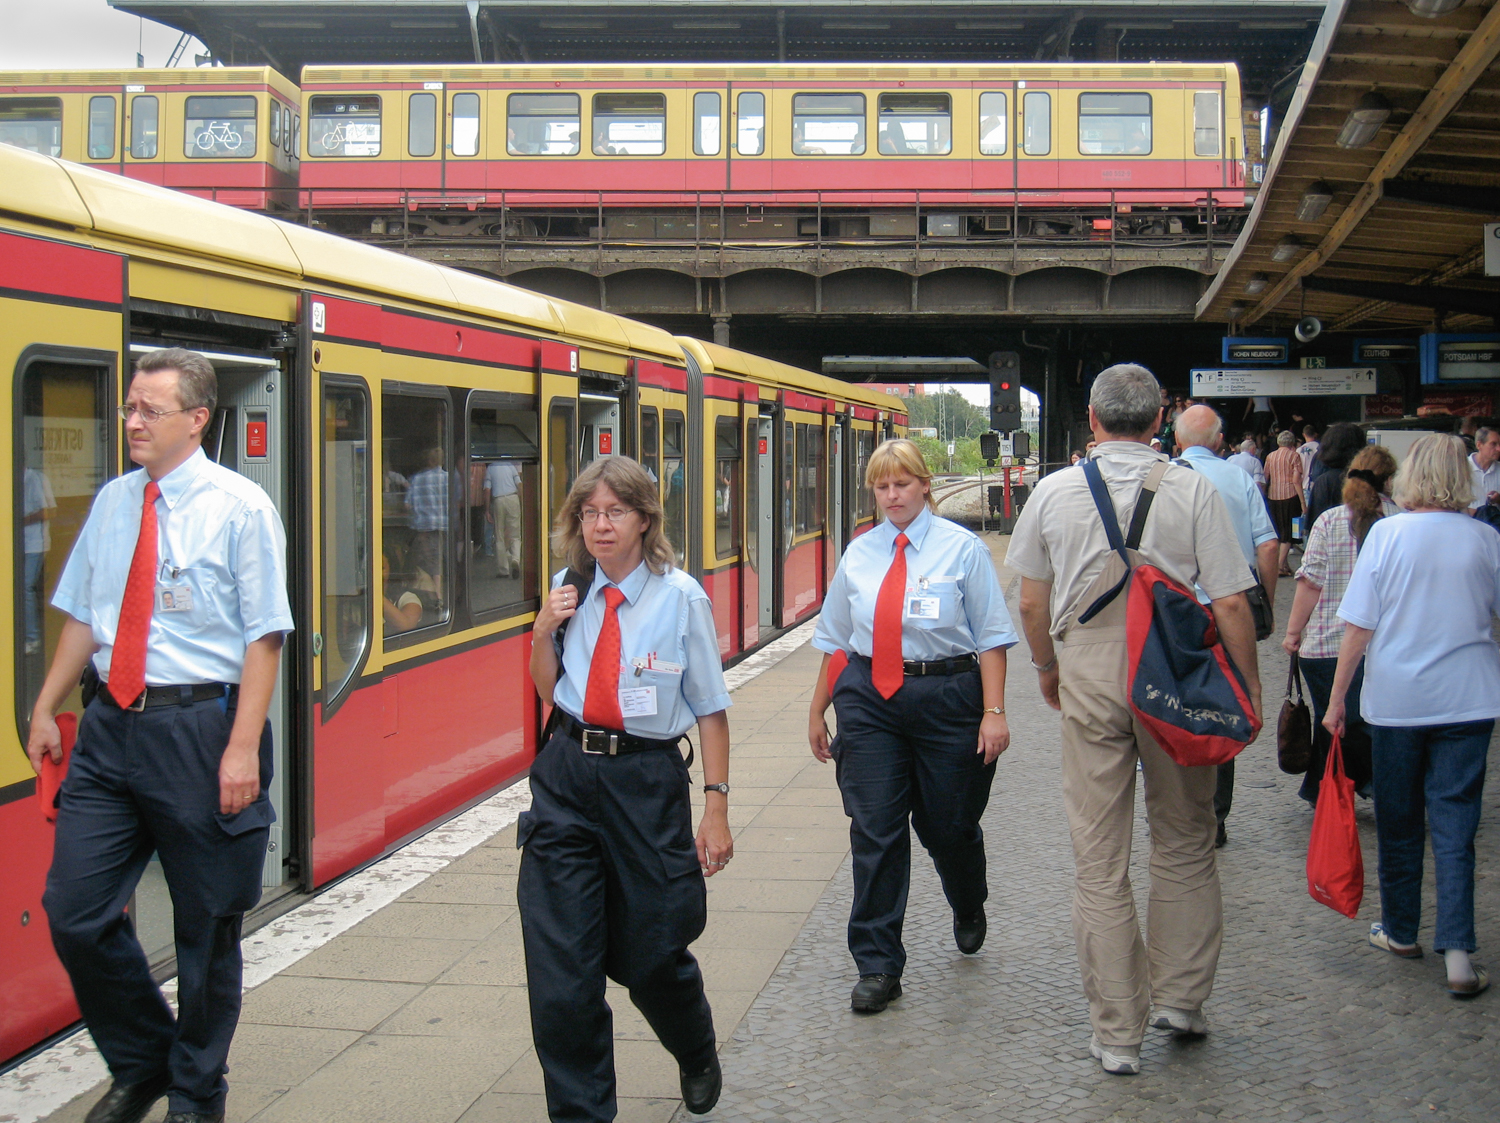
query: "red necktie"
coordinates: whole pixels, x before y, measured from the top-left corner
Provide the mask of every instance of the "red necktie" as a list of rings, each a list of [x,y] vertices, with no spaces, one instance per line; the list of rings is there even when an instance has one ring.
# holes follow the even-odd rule
[[[145,487],[139,532],[120,609],[107,686],[112,695],[122,708],[130,706],[144,689],[147,640],[152,613],[157,560],[157,516],[154,504],[161,491],[156,481],[149,481]]]
[[[895,537],[895,556],[882,582],[876,603],[873,631],[872,683],[883,698],[890,699],[904,683],[902,651],[902,609],[906,586],[906,561],[904,552],[909,540],[903,532]]]
[[[614,586],[606,586],[603,590],[606,606],[603,622],[594,649],[585,697],[583,719],[585,724],[606,729],[621,730],[624,724],[618,697],[621,653],[621,636],[617,610],[626,598],[622,591]]]

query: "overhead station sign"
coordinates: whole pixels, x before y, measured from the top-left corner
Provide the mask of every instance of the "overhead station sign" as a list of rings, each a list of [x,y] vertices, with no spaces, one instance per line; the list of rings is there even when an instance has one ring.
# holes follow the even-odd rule
[[[1222,341],[1222,352],[1221,361],[1226,364],[1248,364],[1273,365],[1287,363],[1290,351],[1289,339],[1282,337],[1256,338],[1239,337],[1224,337]]]
[[[1251,368],[1195,369],[1191,371],[1193,397],[1220,398],[1265,396],[1291,396],[1369,395],[1377,392],[1377,373],[1375,367],[1352,367],[1320,369],[1255,369]]]
[[[1429,334],[1421,337],[1421,352],[1422,356],[1421,379],[1423,384],[1454,382],[1500,380],[1500,335],[1484,334]]]

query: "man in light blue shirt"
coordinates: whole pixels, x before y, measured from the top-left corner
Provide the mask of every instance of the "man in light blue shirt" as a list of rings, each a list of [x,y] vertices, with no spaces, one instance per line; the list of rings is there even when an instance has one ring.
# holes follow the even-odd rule
[[[121,412],[130,456],[141,468],[103,486],[64,570],[53,604],[69,616],[31,717],[28,755],[39,772],[44,754],[61,759],[56,714],[88,665],[105,684],[87,707],[60,797],[53,859],[43,899],[55,947],[71,979],[85,1021],[109,1067],[114,1084],[89,1114],[89,1123],[135,1123],[166,1093],[172,1123],[221,1123],[226,1093],[225,1063],[239,1014],[242,974],[240,939],[243,913],[257,903],[273,808],[266,792],[272,769],[271,727],[265,717],[277,679],[284,634],[294,627],[286,591],[285,532],[270,498],[252,482],[207,460],[200,446],[218,396],[213,368],[201,354],[171,348],[142,356]],[[159,854],[173,904],[180,1007],[175,1017],[158,990],[130,921],[121,915],[154,849]]]
[[[1278,570],[1278,538],[1259,488],[1247,472],[1219,458],[1216,453],[1222,444],[1222,421],[1218,414],[1206,405],[1195,405],[1183,413],[1177,424],[1178,442],[1184,448],[1182,460],[1213,483],[1226,507],[1247,565],[1256,572],[1273,604]],[[1219,767],[1214,806],[1217,823],[1216,846],[1221,847],[1227,843],[1226,820],[1232,806],[1234,779],[1233,760]],[[1199,601],[1206,605],[1211,601],[1201,587],[1194,586]]]

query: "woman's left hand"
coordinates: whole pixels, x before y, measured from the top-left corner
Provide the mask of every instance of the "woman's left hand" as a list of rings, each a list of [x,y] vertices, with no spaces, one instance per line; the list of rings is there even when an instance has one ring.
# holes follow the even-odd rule
[[[708,809],[703,814],[697,834],[696,843],[700,866],[705,877],[711,877],[725,868],[733,856],[734,849],[732,837],[727,822],[727,811]]]
[[[992,763],[1010,746],[1010,734],[1007,721],[1004,715],[987,712],[982,719],[979,735],[977,752],[983,755],[985,766]]]

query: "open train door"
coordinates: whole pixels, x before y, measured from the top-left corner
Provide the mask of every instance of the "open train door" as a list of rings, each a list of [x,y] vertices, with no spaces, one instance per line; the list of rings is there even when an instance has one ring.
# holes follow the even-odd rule
[[[580,469],[578,441],[579,377],[579,353],[576,347],[542,340],[538,345],[538,401],[541,412],[542,508],[546,515],[548,551],[543,569],[543,591],[551,586],[551,576],[568,564],[561,556],[552,552],[550,530]]]
[[[0,230],[0,258],[6,262],[6,277],[0,295],[0,363],[12,374],[10,540],[3,554],[10,576],[12,672],[6,683],[12,698],[0,760],[0,834],[6,844],[6,872],[0,879],[0,966],[0,1058],[14,1056],[73,1022],[79,1016],[70,985],[53,949],[41,898],[53,846],[53,825],[45,820],[36,796],[36,780],[23,750],[31,711],[67,617],[47,604],[99,488],[118,473],[120,423],[116,417],[125,329],[126,259],[120,255]],[[60,709],[65,712],[82,712],[76,688]]]

